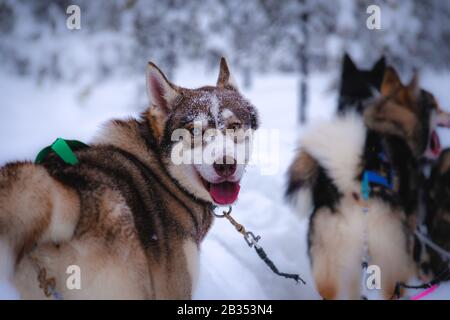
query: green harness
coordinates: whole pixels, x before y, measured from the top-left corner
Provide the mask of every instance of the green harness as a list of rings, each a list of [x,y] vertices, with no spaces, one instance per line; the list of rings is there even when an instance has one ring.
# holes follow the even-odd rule
[[[49,154],[54,153],[60,157],[66,164],[71,165],[75,165],[79,162],[73,150],[73,149],[77,149],[87,147],[89,146],[77,140],[66,140],[61,138],[57,138],[54,143],[41,150],[38,154],[35,160],[35,164],[41,164],[44,160]]]

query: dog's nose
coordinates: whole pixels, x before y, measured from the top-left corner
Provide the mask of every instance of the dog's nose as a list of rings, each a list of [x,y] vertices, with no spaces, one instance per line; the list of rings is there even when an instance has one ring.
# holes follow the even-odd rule
[[[235,159],[230,157],[224,157],[222,163],[214,162],[213,166],[216,172],[220,177],[225,178],[232,176],[235,173],[237,165]]]

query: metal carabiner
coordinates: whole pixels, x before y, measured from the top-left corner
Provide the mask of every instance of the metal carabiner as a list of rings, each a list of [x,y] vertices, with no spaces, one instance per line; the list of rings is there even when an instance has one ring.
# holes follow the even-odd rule
[[[257,247],[258,247],[258,242],[261,238],[259,235],[257,236],[254,235],[253,232],[249,231],[245,233],[244,239],[250,248],[254,246]]]
[[[218,214],[217,215],[213,209],[213,212],[214,216],[218,218],[222,218],[226,217],[226,216],[231,214],[232,210],[232,208],[230,205],[228,211],[229,212],[223,211],[223,214],[222,215]]]

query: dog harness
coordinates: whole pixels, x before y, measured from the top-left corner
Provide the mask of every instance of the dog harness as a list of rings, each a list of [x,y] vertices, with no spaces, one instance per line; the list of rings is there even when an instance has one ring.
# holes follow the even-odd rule
[[[397,175],[391,165],[388,157],[378,137],[373,132],[369,132],[366,140],[365,153],[366,164],[362,174],[361,184],[362,206],[362,212],[364,216],[363,245],[362,260],[361,265],[362,269],[361,284],[362,299],[367,299],[367,285],[368,275],[367,270],[371,259],[369,251],[369,246],[368,231],[369,225],[368,221],[369,207],[369,198],[373,195],[375,190],[383,189],[395,194],[398,190]]]
[[[362,263],[361,291],[363,298],[367,298],[367,280],[368,278],[367,271],[370,261],[370,255],[368,245],[368,213],[369,215],[368,201],[375,191],[394,194],[398,192],[397,174],[391,165],[389,159],[380,142],[369,133],[367,138],[365,154],[367,160],[369,160],[362,173],[361,186],[361,194],[363,199],[362,206],[364,217],[363,248]],[[420,299],[436,290],[440,282],[445,281],[450,275],[450,268],[448,268],[430,282],[425,284],[415,286],[411,286],[404,283],[397,282],[393,297],[399,296],[400,287],[414,289],[427,289],[410,299],[415,300]],[[419,227],[413,234],[420,239],[422,243],[424,243],[439,254],[445,260],[450,261],[450,253],[439,247],[422,233],[425,232]]]
[[[49,154],[54,153],[60,157],[66,164],[70,165],[74,165],[78,164],[78,160],[73,150],[88,147],[88,145],[76,140],[66,140],[61,138],[57,138],[54,143],[41,150],[38,154],[35,160],[35,164],[41,164]]]
[[[413,289],[425,289],[424,291],[411,298],[411,300],[418,300],[428,295],[436,290],[441,282],[448,281],[450,278],[450,252],[441,247],[430,239],[425,221],[427,213],[427,208],[423,203],[425,202],[423,189],[420,194],[421,203],[419,207],[418,225],[413,234],[419,242],[421,248],[421,252],[427,252],[426,246],[427,247],[434,251],[440,256],[442,260],[447,262],[447,268],[438,274],[430,282],[419,285],[409,285],[399,282],[396,285],[393,297],[400,297],[400,288]]]

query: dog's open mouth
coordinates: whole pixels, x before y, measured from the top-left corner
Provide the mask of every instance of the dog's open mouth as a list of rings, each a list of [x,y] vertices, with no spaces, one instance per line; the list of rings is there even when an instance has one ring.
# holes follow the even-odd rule
[[[231,204],[236,201],[240,190],[240,186],[239,182],[234,182],[226,181],[219,183],[210,183],[202,179],[203,182],[206,188],[215,202],[220,205],[224,205]]]
[[[433,155],[433,156],[438,157],[441,151],[441,146],[440,142],[439,137],[435,131],[432,131],[430,142],[430,149]]]

